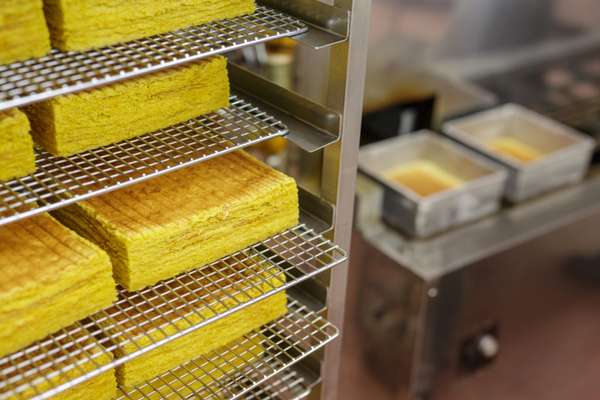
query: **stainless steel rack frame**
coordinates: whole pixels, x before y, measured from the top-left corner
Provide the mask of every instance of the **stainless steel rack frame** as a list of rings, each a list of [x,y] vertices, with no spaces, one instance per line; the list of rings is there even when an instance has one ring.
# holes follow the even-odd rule
[[[284,111],[292,123],[290,136],[306,155],[320,160],[318,166],[305,164],[299,168],[318,183],[309,193],[301,189],[301,197],[310,202],[310,218],[324,215],[331,220],[320,224],[337,251],[347,252],[350,246],[357,154],[359,141],[371,0],[258,0],[260,10],[253,16],[238,18],[85,53],[53,53],[47,57],[0,68],[0,110],[22,105],[118,81],[215,54],[223,53],[279,37],[294,36],[307,47],[303,49],[312,61],[298,67],[299,76],[319,93],[309,93],[300,87],[293,90],[292,96],[301,95],[312,102],[277,101],[276,96],[285,97],[286,93],[278,92],[273,96],[262,100],[260,90],[250,93],[257,103],[285,105]],[[310,373],[296,380],[291,370],[247,394],[246,398],[302,398],[316,385],[323,385],[310,393],[328,400],[337,398],[341,343],[337,339],[323,350],[312,353],[301,362]],[[0,391],[13,390],[40,370],[53,364],[51,360],[63,360],[73,355],[78,366],[87,352],[97,349],[88,332],[83,329],[93,327],[92,320],[87,320],[68,336],[65,331],[22,352],[26,362],[18,364],[16,355],[3,359],[14,364],[0,369]],[[294,291],[302,292],[311,309],[339,327],[343,327],[347,273],[346,268],[336,268],[333,274],[317,265],[320,275],[303,272],[305,279],[293,275]],[[125,359],[88,359],[86,366],[96,372],[85,371],[77,377],[66,373],[68,384],[52,378],[42,380],[53,388],[38,394],[40,398],[46,398],[64,387],[82,382],[92,374],[111,369]],[[147,158],[143,159],[144,164],[168,151],[168,146],[161,146]],[[13,188],[11,195],[24,199],[24,191]],[[315,112],[314,120],[304,119],[306,110]],[[26,370],[27,366],[32,358],[36,358],[34,369]],[[345,257],[336,258],[337,264],[346,264]],[[87,172],[96,168],[88,162]],[[296,257],[295,252],[289,252],[286,257]],[[319,377],[308,382],[306,376]],[[334,124],[329,124],[328,117],[333,117]],[[118,157],[119,147],[112,149]],[[315,126],[314,121],[326,123]],[[302,253],[302,247],[293,246]]]
[[[289,367],[321,348],[338,336],[338,330],[327,321],[293,299],[289,306],[290,312],[285,316],[259,330],[246,335],[242,342],[231,344],[220,350],[191,361],[146,382],[127,392],[122,391],[117,400],[135,400],[147,398],[186,398],[193,397],[205,399],[237,399],[247,395],[260,396],[260,393],[272,393],[278,381],[278,374],[283,373],[286,380],[291,378],[299,384],[303,378],[285,372]],[[268,383],[266,387],[258,387],[264,383]],[[288,390],[288,386],[280,388]],[[200,384],[209,381],[207,385]]]
[[[94,196],[99,195],[207,160],[287,133],[287,127],[277,119],[236,96],[231,96],[230,106],[213,113],[139,137],[64,158],[54,156],[40,149],[36,151],[37,171],[31,175],[6,182],[0,182],[0,225],[54,209]]]
[[[297,88],[303,95],[316,99],[324,106],[339,113],[341,122],[339,140],[319,151],[322,162],[321,169],[315,171],[310,162],[302,168],[302,172],[318,183],[318,192],[323,199],[335,206],[335,215],[331,237],[336,244],[349,251],[350,247],[354,209],[355,185],[357,161],[363,105],[364,82],[365,80],[371,0],[294,0],[287,3],[300,6],[294,9],[294,15],[301,15],[302,5],[312,2],[322,5],[308,8],[314,14],[302,20],[327,21],[328,26],[333,26],[340,21],[340,13],[326,13],[326,7],[321,7],[324,3],[338,10],[348,13],[349,28],[346,41],[328,48],[316,52],[311,49],[302,54],[306,60],[299,68],[298,75],[303,77],[303,84]],[[348,268],[337,268],[330,273],[322,275],[320,281],[327,285],[327,291],[313,294],[326,301],[327,317],[335,326],[344,327],[344,319]],[[326,347],[321,369],[322,377],[322,386],[312,391],[310,398],[319,398],[329,400],[338,400],[338,395],[341,360],[341,340],[337,340]]]
[[[35,399],[47,398],[174,340],[279,292],[286,290],[346,260],[346,255],[338,246],[301,225],[216,262],[182,274],[137,292],[130,292],[120,289],[119,298],[112,306],[78,323],[11,355],[0,358],[0,399],[8,399],[23,393],[36,393]],[[112,356],[112,352],[133,344],[136,350],[119,357]]]
[[[301,377],[292,369],[285,373],[280,374],[252,393],[252,398],[258,400],[268,400],[272,399],[283,400],[300,400],[306,398],[310,393],[311,388],[305,384],[304,379]]]
[[[305,378],[299,375],[293,367],[269,380],[266,383],[252,391],[246,398],[251,398],[257,400],[300,400],[309,396],[314,383],[307,382]]]

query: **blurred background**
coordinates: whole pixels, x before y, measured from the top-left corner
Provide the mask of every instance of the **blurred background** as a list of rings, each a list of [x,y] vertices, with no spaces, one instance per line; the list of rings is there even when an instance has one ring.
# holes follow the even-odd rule
[[[563,399],[600,397],[600,349],[596,343],[600,333],[600,186],[596,150],[600,134],[600,8],[597,0],[373,0],[368,70],[364,108],[361,156],[350,273],[349,299],[343,345],[341,399]],[[307,71],[334,68],[323,54],[296,45],[294,41],[282,40],[240,54],[252,69],[321,102],[328,94],[326,84]],[[438,204],[425,195],[415,196],[387,180],[381,170],[390,167],[382,159],[415,161],[418,155],[464,174],[475,164],[487,164],[505,184],[494,192],[491,178],[484,182],[482,173],[472,173],[462,188],[436,197]],[[255,147],[254,152],[297,177],[305,188],[319,188],[318,176],[310,173],[310,165],[320,164],[323,154],[296,151],[284,138]],[[497,135],[507,131],[540,151],[532,164],[491,156],[473,141],[473,135]],[[437,206],[451,215],[443,226],[418,225],[428,218],[444,220],[439,214],[426,214]],[[446,144],[440,148],[422,139],[424,128]],[[554,154],[543,149],[556,141],[561,149]],[[524,107],[511,111],[501,106],[512,102]],[[445,150],[463,155],[439,157]],[[513,156],[526,150],[512,148]],[[415,180],[421,185],[427,177],[421,176]],[[470,213],[484,202],[480,212]]]

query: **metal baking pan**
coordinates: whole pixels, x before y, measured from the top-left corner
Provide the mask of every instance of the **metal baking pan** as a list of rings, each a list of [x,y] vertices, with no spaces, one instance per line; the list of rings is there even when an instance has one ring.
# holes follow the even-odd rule
[[[506,105],[466,117],[456,119],[444,124],[443,130],[450,137],[503,165],[510,172],[504,195],[509,201],[516,203],[565,185],[576,183],[582,180],[588,168],[595,145],[592,139],[570,128],[516,104],[506,104]],[[539,158],[525,163],[492,150],[488,144],[501,137],[515,139],[539,153]]]
[[[422,130],[412,135],[402,136],[380,142],[361,148],[359,155],[359,168],[361,172],[380,183],[384,188],[382,216],[386,223],[410,235],[418,237],[427,237],[457,225],[465,223],[495,212],[499,208],[507,173],[498,165],[448,139],[429,131]],[[414,162],[429,162],[460,179],[462,183],[458,186],[432,194],[423,196],[390,178],[390,171]]]

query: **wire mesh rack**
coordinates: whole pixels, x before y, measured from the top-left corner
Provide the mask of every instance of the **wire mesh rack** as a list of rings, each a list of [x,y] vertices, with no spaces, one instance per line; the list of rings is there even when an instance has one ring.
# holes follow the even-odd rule
[[[118,400],[165,399],[182,399],[193,398],[229,400],[243,398],[268,399],[285,393],[297,395],[301,394],[300,387],[304,387],[302,378],[288,368],[333,340],[338,334],[338,329],[297,301],[292,300],[289,304],[289,311],[287,315],[245,336],[243,340],[235,342],[219,350],[186,363],[172,370],[158,376],[128,391],[121,391]]]
[[[280,374],[269,380],[264,384],[258,387],[243,397],[244,399],[265,400],[301,400],[309,396],[311,390],[302,377],[294,370],[290,369]]]
[[[85,52],[70,52],[66,53],[54,50],[46,57],[0,66],[0,110],[16,107],[61,95],[88,89],[214,55],[223,53],[269,40],[301,34],[307,30],[306,24],[295,18],[265,6],[258,6],[257,11],[250,15],[215,22]]]
[[[38,149],[36,155],[37,171],[31,175],[5,182],[0,182],[0,225],[5,224],[132,184],[238,149],[287,133],[287,128],[281,122],[242,99],[232,95],[229,107],[159,131],[65,158],[53,156],[46,152]]]
[[[128,361],[263,300],[333,267],[346,259],[346,253],[336,245],[302,224],[218,261],[179,275],[137,292],[127,292],[119,287],[119,299],[110,307],[20,351],[0,359],[0,399],[27,398],[45,399]]]

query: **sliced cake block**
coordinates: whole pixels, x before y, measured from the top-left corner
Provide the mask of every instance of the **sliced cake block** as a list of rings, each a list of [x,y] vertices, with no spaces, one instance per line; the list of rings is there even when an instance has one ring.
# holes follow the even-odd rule
[[[0,362],[0,369],[4,371],[10,370],[7,376],[3,376],[5,385],[0,390],[0,399],[9,392],[18,392],[19,395],[7,398],[11,400],[32,398],[47,391],[80,378],[85,374],[109,364],[114,358],[111,352],[104,349],[98,341],[82,326],[68,328],[68,334],[61,333],[40,341],[33,348],[28,348],[26,353]],[[86,399],[103,400],[110,400],[116,398],[117,390],[117,384],[114,370],[110,370],[51,397],[58,400],[82,400]],[[34,386],[20,387],[23,381],[16,379],[17,374],[27,375],[26,381]],[[35,359],[34,364],[30,362]]]
[[[229,374],[241,370],[260,359],[265,351],[262,343],[263,335],[257,335],[249,339],[245,337],[232,342],[218,349],[211,353],[168,371],[137,386],[134,390],[126,390],[128,400],[160,400],[172,397],[176,393],[179,398],[201,398],[206,397],[215,392],[215,385]]]
[[[2,277],[0,281],[0,356],[12,353],[111,304],[117,297],[109,256],[101,249],[60,224],[49,215],[44,214],[19,221],[0,227],[0,270]]]
[[[117,282],[129,290],[137,290],[183,272],[207,264],[296,225],[299,219],[298,194],[295,181],[242,151],[238,151],[116,191],[57,210],[53,214],[66,225],[98,244],[110,254]]]
[[[28,175],[34,172],[36,167],[35,162],[35,158],[32,139],[29,133],[30,129],[29,122],[25,114],[16,109],[12,109],[7,111],[0,111],[0,181],[4,181]]]
[[[42,0],[2,0],[0,3],[0,64],[7,64],[12,62],[25,60],[34,57],[40,57],[46,54],[50,51],[50,41],[42,7]]]
[[[118,343],[117,356],[124,357],[166,338],[171,337],[193,326],[203,322],[240,304],[256,298],[285,284],[285,275],[279,269],[263,261],[252,265],[226,266],[216,265],[202,271],[205,276],[213,276],[213,280],[183,275],[172,282],[145,290],[141,296],[131,294],[106,311],[107,317],[99,322]],[[148,352],[118,367],[117,380],[121,387],[130,388],[150,378],[217,349],[287,313],[287,297],[283,291],[217,320]],[[236,274],[231,268],[239,269]],[[222,277],[216,280],[215,275]],[[142,296],[150,299],[142,300]]]
[[[193,63],[88,91],[57,97],[47,101],[31,105],[25,108],[31,122],[33,139],[46,150],[56,155],[65,156],[128,139],[164,128],[199,116],[229,105],[229,83],[227,73],[227,60],[222,57],[215,57]]]
[[[137,39],[209,22],[219,19],[229,18],[255,12],[255,0],[142,0],[134,1],[112,0],[91,0],[85,1],[63,0],[44,0],[46,16],[50,30],[53,46],[62,50],[83,50]]]

